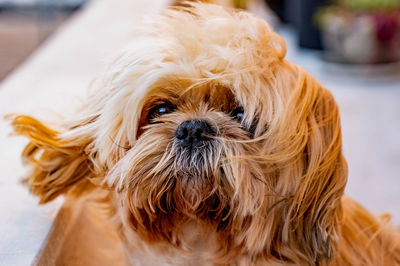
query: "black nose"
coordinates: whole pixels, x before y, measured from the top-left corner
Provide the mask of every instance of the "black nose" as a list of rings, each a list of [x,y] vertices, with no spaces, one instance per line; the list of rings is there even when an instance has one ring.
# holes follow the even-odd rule
[[[180,124],[175,133],[175,136],[178,141],[186,145],[194,145],[202,143],[204,141],[210,140],[210,136],[214,136],[215,132],[211,126],[207,122],[200,120],[188,120]]]

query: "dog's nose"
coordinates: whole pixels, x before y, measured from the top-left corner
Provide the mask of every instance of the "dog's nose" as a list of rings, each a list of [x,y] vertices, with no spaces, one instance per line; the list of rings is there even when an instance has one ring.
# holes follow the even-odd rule
[[[175,133],[176,139],[180,142],[187,145],[195,145],[201,143],[201,142],[210,140],[210,136],[214,136],[215,132],[211,126],[206,122],[202,120],[188,120],[180,124]]]

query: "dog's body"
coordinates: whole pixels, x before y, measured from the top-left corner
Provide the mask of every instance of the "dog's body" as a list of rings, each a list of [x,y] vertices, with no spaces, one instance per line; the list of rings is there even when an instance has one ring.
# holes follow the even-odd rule
[[[319,264],[323,265],[399,265],[399,233],[393,228],[386,225],[390,219],[389,215],[378,218],[370,213],[348,197],[343,197],[342,202],[344,209],[344,216],[340,233],[338,236],[338,252],[333,260]],[[129,258],[132,265],[221,265],[217,263],[213,263],[212,257],[215,253],[216,247],[215,234],[204,234],[201,228],[193,223],[188,224],[183,230],[188,244],[186,253],[172,248],[168,245],[150,246],[145,247],[146,252],[138,252],[134,248],[129,254]],[[295,263],[275,258],[263,259],[255,261],[247,256],[238,256],[228,262],[229,265],[314,265],[318,263],[307,261],[300,261]]]
[[[168,9],[155,23],[152,28],[114,62],[96,93],[82,109],[76,119],[65,122],[57,131],[28,116],[15,116],[13,122],[16,133],[31,138],[23,154],[25,162],[33,164],[32,173],[24,180],[44,204],[63,193],[69,197],[91,195],[104,205],[119,234],[129,262],[135,265],[158,265],[162,263],[175,265],[400,265],[400,233],[387,225],[387,217],[377,218],[349,199],[342,196],[347,178],[347,167],[342,155],[339,113],[332,95],[301,68],[285,60],[285,43],[264,21],[244,12],[229,12],[218,6],[192,3],[190,8]]]

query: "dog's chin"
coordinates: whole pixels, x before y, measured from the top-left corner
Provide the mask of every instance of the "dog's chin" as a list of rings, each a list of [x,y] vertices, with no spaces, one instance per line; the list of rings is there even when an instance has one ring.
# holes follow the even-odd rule
[[[146,199],[146,202],[142,202],[141,206],[130,204],[129,209],[129,221],[135,232],[139,233],[141,237],[151,241],[166,241],[178,245],[180,243],[174,243],[173,235],[175,235],[183,228],[186,223],[195,220],[208,227],[211,226],[217,229],[224,227],[230,210],[228,192],[224,183],[224,174],[222,168],[213,171],[207,167],[200,167],[199,159],[194,152],[191,156],[187,156],[185,160],[181,160],[178,168],[170,170],[167,184],[163,184],[155,194],[159,195],[155,198],[151,197]],[[190,161],[197,161],[197,164],[191,164]],[[149,194],[154,194],[154,192],[149,192]],[[130,201],[128,193],[128,202]]]
[[[177,210],[189,215],[193,214],[197,216],[202,214],[205,211],[214,209],[215,200],[216,201],[220,202],[219,198],[226,197],[226,192],[221,190],[220,184],[219,180],[224,179],[223,174],[220,170],[216,173],[209,170],[203,170],[190,168],[186,168],[186,170],[180,170],[176,176],[176,184],[175,188],[166,192],[174,194],[174,203],[179,206]]]
[[[174,180],[174,184],[167,190],[164,193],[163,201],[160,202],[162,206],[174,207],[168,209],[174,211],[168,215],[175,215],[177,214],[196,219],[214,219],[218,208],[220,208],[222,203],[227,201],[228,196],[222,184],[224,181],[224,176],[222,168],[217,170],[213,170],[206,168],[201,168],[184,163],[170,178]]]
[[[204,204],[211,198],[215,198],[217,194],[222,194],[219,187],[225,178],[223,170],[219,165],[219,156],[206,156],[216,154],[215,145],[209,142],[205,142],[190,146],[186,145],[176,144],[174,148],[175,154],[174,162],[169,171],[169,180],[174,180],[174,185],[165,192],[172,195],[166,198],[173,200],[172,204],[177,205],[177,210],[189,214],[197,214]]]

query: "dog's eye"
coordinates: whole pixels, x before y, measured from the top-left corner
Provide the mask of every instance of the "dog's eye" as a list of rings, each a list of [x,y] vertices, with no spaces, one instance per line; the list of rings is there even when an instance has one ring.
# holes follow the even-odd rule
[[[243,107],[239,107],[235,109],[232,113],[232,117],[238,121],[241,122],[244,116],[244,111]]]
[[[154,107],[149,111],[148,118],[149,123],[156,123],[152,120],[163,115],[173,112],[176,108],[176,107],[170,104],[162,104]]]

